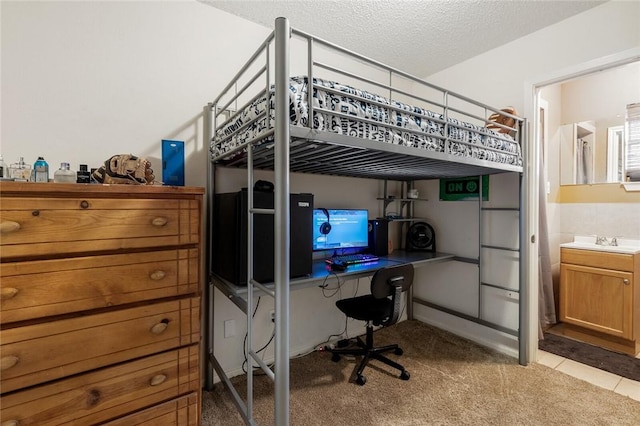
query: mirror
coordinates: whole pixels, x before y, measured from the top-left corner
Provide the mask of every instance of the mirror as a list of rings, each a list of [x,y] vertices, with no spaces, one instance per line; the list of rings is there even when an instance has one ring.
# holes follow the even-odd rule
[[[624,131],[626,108],[628,104],[640,102],[640,61],[635,62],[593,73],[545,88],[549,94],[547,98],[556,99],[549,108],[561,108],[561,121],[557,135],[560,170],[560,185],[573,185],[624,181],[624,156],[627,136]]]

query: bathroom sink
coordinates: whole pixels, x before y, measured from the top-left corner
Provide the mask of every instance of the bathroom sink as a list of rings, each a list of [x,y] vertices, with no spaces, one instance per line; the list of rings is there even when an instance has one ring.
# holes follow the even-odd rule
[[[597,236],[593,235],[594,236],[575,236],[573,242],[560,244],[561,247],[579,249],[599,251],[615,253],[633,254],[640,253],[640,240],[624,238],[620,237],[616,238],[617,242],[617,245],[608,245],[596,244]]]

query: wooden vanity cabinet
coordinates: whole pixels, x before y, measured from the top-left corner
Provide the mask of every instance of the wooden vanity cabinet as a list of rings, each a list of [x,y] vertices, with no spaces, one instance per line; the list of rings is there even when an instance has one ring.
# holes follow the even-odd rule
[[[20,425],[99,424],[199,425],[201,413],[201,298],[203,254],[201,226],[203,189],[182,187],[0,182],[0,396],[0,416],[3,423]]]
[[[567,248],[562,247],[561,251],[560,284],[560,319],[564,326],[561,330],[565,335],[614,350],[635,355],[640,351],[640,315],[637,311],[640,307],[640,254],[627,254]]]

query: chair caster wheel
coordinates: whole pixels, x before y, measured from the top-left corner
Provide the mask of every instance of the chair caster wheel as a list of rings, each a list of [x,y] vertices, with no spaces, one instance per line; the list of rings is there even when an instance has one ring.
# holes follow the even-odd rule
[[[403,350],[400,348],[396,348],[394,351],[395,355],[399,355],[397,356],[403,355]]]
[[[331,360],[334,362],[339,362],[340,358],[341,358],[339,354],[335,353],[333,353],[332,356]]]
[[[400,375],[400,378],[403,380],[409,380],[410,376],[409,372],[405,370],[404,369]]]
[[[356,383],[361,386],[365,385],[366,381],[366,377],[363,375],[358,375],[356,378]]]

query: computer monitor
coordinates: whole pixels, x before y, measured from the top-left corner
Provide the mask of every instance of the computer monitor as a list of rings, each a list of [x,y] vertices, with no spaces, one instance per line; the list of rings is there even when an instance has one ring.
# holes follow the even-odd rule
[[[313,250],[316,251],[338,249],[360,249],[368,247],[368,210],[364,209],[324,209],[320,208],[313,211]],[[356,250],[348,250],[352,252]]]

